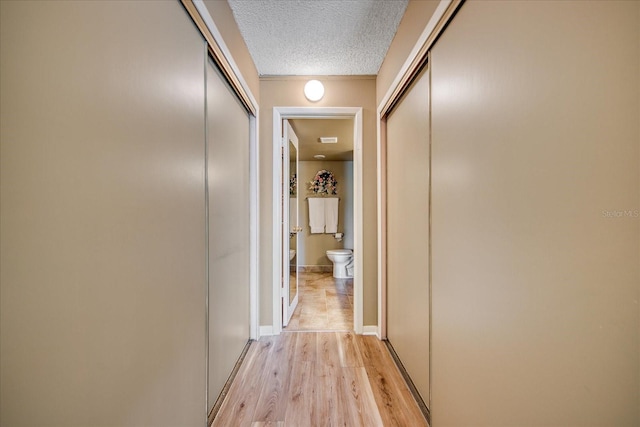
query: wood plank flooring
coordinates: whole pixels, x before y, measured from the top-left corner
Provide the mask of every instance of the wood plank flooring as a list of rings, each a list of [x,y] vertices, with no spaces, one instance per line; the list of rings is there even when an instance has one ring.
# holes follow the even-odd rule
[[[331,272],[324,273],[300,272],[298,278],[299,302],[285,331],[320,331],[335,330],[348,331],[353,330],[353,279],[334,279]]]
[[[278,336],[262,338],[252,344],[242,365],[214,421],[212,426],[248,426],[318,427],[331,426],[367,427],[376,426],[428,426],[414,399],[384,344],[374,336],[361,336],[348,332],[284,332]]]

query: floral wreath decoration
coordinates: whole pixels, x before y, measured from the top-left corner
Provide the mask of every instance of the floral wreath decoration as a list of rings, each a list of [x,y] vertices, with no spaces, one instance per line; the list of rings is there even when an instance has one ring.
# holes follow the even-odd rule
[[[296,195],[297,180],[297,176],[295,173],[291,175],[290,182],[290,195]]]
[[[332,172],[325,170],[319,170],[316,174],[313,180],[309,182],[309,190],[316,194],[325,195],[337,195],[337,182]]]

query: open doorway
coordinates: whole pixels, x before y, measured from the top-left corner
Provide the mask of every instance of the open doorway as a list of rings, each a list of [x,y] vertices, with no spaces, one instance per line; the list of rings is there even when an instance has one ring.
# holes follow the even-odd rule
[[[283,326],[285,331],[322,331],[327,330],[354,331],[353,303],[354,271],[354,122],[354,118],[305,118],[284,120],[285,139],[289,141],[289,173],[283,192],[289,192],[289,207],[283,206],[283,217],[289,215],[289,265],[282,268],[289,268],[289,308],[283,303]],[[291,301],[298,303],[292,312]]]
[[[326,251],[330,249],[352,249],[353,261],[349,266],[350,277],[339,278],[338,289],[331,294],[341,294],[332,305],[337,306],[348,301],[351,306],[346,308],[352,312],[348,327],[342,322],[339,329],[351,329],[360,334],[363,328],[362,311],[362,108],[336,108],[274,107],[274,181],[284,185],[274,185],[274,294],[273,303],[274,333],[278,334],[288,322],[291,313],[292,289],[288,280],[293,280],[292,265],[297,275],[298,285],[316,287],[328,286],[329,281],[333,282],[333,262],[328,259]],[[343,203],[337,229],[328,228],[312,233],[309,219],[309,198],[315,196],[314,192],[309,190],[310,182],[323,170],[341,176],[336,194],[324,194],[322,199],[341,199],[338,204]],[[297,135],[298,142],[297,154],[304,164],[297,167],[296,197],[298,205],[297,224],[292,224],[288,197],[285,191],[290,193],[291,163],[289,138],[284,137],[287,122],[291,124],[304,138]],[[324,128],[334,122],[341,122],[339,127],[350,135],[343,140],[350,140],[349,149],[340,149],[334,154],[328,145],[317,142],[317,138],[340,136],[324,134],[308,139],[307,128]],[[326,155],[324,159],[313,159],[314,154]],[[288,327],[300,330],[300,322]],[[304,148],[306,144],[316,145],[314,149]],[[293,259],[289,258],[292,248],[296,251]],[[304,330],[314,329],[308,323]],[[303,230],[294,232],[296,227]],[[287,168],[286,178],[283,172]],[[330,132],[338,132],[330,128]]]

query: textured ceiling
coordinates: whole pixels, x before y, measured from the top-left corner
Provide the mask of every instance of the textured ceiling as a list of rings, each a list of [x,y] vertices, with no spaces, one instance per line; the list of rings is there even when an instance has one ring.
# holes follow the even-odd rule
[[[260,75],[376,75],[406,8],[408,0],[228,0],[239,28]]]

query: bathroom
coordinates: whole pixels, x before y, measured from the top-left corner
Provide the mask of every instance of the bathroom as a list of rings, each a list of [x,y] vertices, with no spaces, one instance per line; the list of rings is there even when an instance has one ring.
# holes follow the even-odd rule
[[[291,218],[295,217],[295,210],[297,205],[299,232],[291,235],[290,248],[295,250],[295,256],[291,261],[291,280],[296,280],[294,276],[297,270],[297,281],[300,294],[298,306],[287,329],[353,329],[353,255],[336,256],[332,254],[333,261],[329,259],[327,252],[342,249],[354,250],[354,172],[353,149],[353,119],[297,119],[289,121],[299,140],[297,155],[297,176],[293,177],[296,165],[290,164],[291,183],[290,196]],[[310,209],[320,199],[322,205],[326,199],[337,199],[337,226],[334,230],[331,224],[334,220],[327,220],[326,227],[312,230],[310,224]],[[314,179],[321,171],[326,183],[327,171],[336,183],[335,190],[320,194],[312,189]],[[321,306],[325,303],[329,310],[333,307],[340,311],[333,313],[316,313],[309,315],[311,306]],[[323,143],[327,139],[332,142]]]

